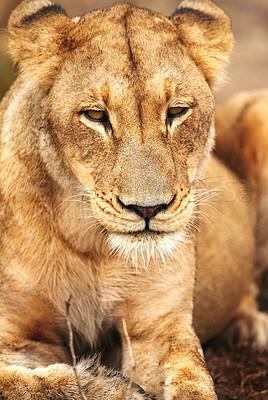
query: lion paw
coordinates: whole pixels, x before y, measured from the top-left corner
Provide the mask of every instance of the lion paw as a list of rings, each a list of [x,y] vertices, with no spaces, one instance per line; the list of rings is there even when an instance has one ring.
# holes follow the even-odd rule
[[[233,345],[238,343],[244,345],[250,345],[254,347],[263,348],[268,348],[268,314],[264,312],[259,311],[250,309],[244,309],[237,315],[225,329],[220,336],[220,341],[224,341],[228,345]]]

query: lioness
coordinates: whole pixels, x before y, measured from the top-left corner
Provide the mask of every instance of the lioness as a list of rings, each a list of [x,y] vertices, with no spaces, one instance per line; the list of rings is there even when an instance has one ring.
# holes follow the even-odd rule
[[[222,329],[235,314],[248,290],[253,260],[254,243],[247,205],[236,177],[215,158],[208,159],[214,142],[213,114],[214,104],[213,91],[221,79],[232,48],[232,34],[229,19],[218,7],[206,0],[184,0],[169,20],[150,11],[123,4],[90,13],[81,18],[70,19],[62,8],[47,0],[24,0],[11,15],[8,28],[11,55],[20,68],[19,76],[2,102],[0,119],[1,133],[1,250],[0,399],[145,399],[217,399],[213,384],[206,367],[200,342],[205,342]],[[107,353],[106,361],[111,366],[116,364],[113,348],[120,338],[122,345],[120,372],[103,367],[93,355],[94,351]],[[75,368],[71,352],[82,360]]]
[[[268,216],[267,212],[268,206],[268,99],[268,89],[243,92],[238,93],[218,107],[216,111],[217,139],[216,143],[218,153],[232,168],[241,179],[251,183],[252,188],[251,209],[256,227],[256,243],[257,247],[256,256],[256,270],[257,280],[260,286],[264,289],[268,290]],[[228,118],[224,117],[228,114]]]

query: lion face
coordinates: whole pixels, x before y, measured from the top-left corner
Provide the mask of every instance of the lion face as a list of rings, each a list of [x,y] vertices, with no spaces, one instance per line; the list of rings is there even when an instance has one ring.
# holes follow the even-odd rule
[[[94,217],[105,230],[113,249],[129,255],[142,254],[145,258],[166,254],[185,239],[194,207],[194,193],[193,186],[213,145],[213,120],[214,102],[211,87],[213,83],[212,73],[207,66],[201,66],[191,46],[187,41],[183,32],[185,13],[179,11],[172,21],[149,11],[135,8],[129,5],[117,5],[108,10],[94,12],[76,21],[61,22],[61,50],[50,69],[50,83],[42,112],[46,127],[46,134],[50,136],[53,149],[71,172],[90,200],[88,203]],[[198,24],[198,35],[205,20],[201,18]],[[199,14],[190,12],[190,18]],[[54,67],[55,77],[51,72]]]

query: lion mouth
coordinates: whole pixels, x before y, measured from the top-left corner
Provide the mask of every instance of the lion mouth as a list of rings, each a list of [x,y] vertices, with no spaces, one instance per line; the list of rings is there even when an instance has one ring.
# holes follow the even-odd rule
[[[152,236],[162,236],[168,233],[164,231],[158,231],[151,229],[148,227],[145,228],[141,230],[130,232],[117,232],[120,234],[124,234],[129,235],[135,238],[140,238],[148,236],[154,237]],[[172,232],[167,232],[170,233]]]

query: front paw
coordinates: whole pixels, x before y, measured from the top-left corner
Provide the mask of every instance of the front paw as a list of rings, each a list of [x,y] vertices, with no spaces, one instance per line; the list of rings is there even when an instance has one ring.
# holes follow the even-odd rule
[[[244,309],[240,311],[223,331],[215,340],[216,345],[220,343],[224,343],[228,346],[231,347],[236,344],[247,346],[251,346],[264,349],[268,347],[268,315],[267,313],[248,308],[244,308]]]
[[[97,363],[93,364],[84,362],[78,365],[81,378],[81,384],[85,398],[92,400],[96,399],[107,400],[155,400],[146,393],[143,388],[134,382],[128,377],[115,370],[108,370]],[[96,385],[92,379],[92,375],[95,377]]]
[[[191,371],[191,367],[187,368],[184,368],[183,372],[169,377],[166,380],[164,391],[164,400],[218,400],[215,392],[214,385],[212,379],[208,373],[196,373],[196,371]]]
[[[211,390],[207,388],[203,387],[196,387],[196,385],[187,385],[182,388],[173,390],[168,390],[170,389],[165,390],[164,395],[164,400],[217,400],[217,397],[214,390]]]
[[[115,371],[109,370],[93,362],[85,362],[77,364],[77,376],[71,366],[66,364],[54,364],[44,368],[40,367],[33,370],[17,366],[8,366],[0,368],[0,400],[12,400],[16,399],[25,400],[39,400],[56,399],[77,400],[85,399],[90,400],[151,400],[149,396],[144,392],[142,388],[135,384],[129,379],[120,374]]]

